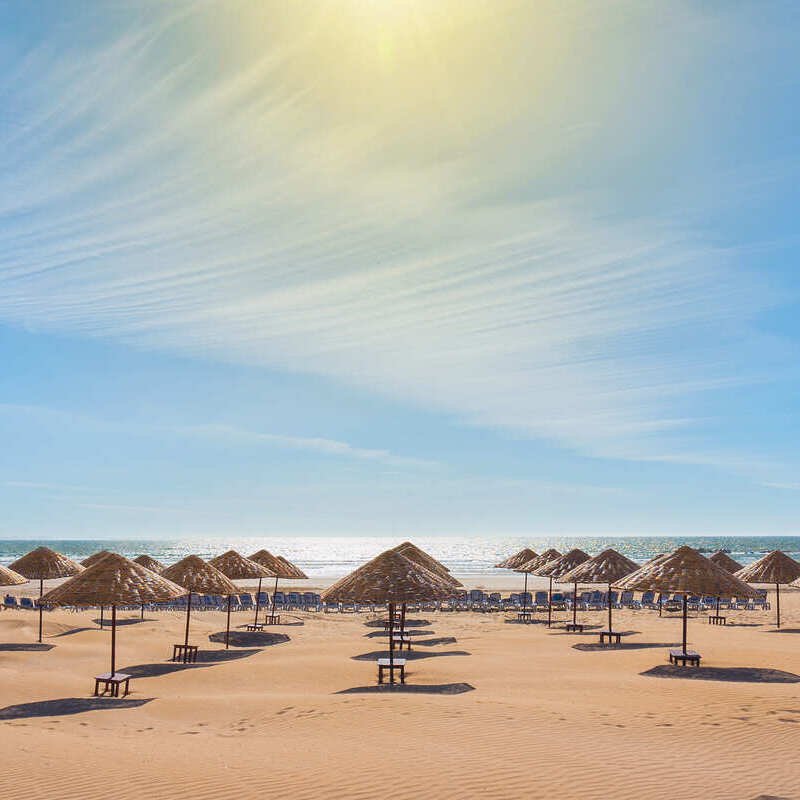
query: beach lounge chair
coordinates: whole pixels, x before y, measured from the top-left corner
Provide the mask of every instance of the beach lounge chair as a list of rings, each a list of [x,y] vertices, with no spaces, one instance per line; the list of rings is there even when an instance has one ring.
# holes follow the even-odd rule
[[[657,609],[658,605],[655,598],[655,592],[651,591],[645,591],[642,595],[640,602],[640,606],[643,608],[652,609]]]
[[[6,608],[13,609],[19,608],[18,597],[7,594],[4,600],[4,605]]]
[[[29,597],[20,597],[20,608],[27,610],[35,610],[36,606],[35,602]]]

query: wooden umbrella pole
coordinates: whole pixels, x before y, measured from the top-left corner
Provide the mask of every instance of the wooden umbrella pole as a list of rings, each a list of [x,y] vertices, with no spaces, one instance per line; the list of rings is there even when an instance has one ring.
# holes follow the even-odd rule
[[[548,615],[547,626],[550,628],[552,620],[552,582],[553,580],[551,575],[549,578],[548,603]]]
[[[577,582],[574,582],[573,595],[573,625],[577,625],[577,586],[578,586]]]
[[[262,579],[263,578],[259,577],[258,588],[256,594],[255,610],[254,625],[258,624],[259,605],[262,583]]]
[[[113,678],[115,674],[115,649],[116,627],[116,605],[112,604],[111,608],[112,614],[111,648],[111,677]]]
[[[187,597],[187,612],[185,628],[185,646],[188,646],[189,632],[190,621],[191,599],[192,595],[191,590]]]
[[[612,613],[611,586],[611,582],[609,582],[608,585],[607,604],[608,602],[608,625],[609,633],[611,633],[613,629],[612,626]]]
[[[394,673],[393,669],[394,665],[393,632],[393,627],[395,607],[395,603],[391,602],[389,604],[389,647],[390,675],[390,684],[394,684]]]
[[[100,626],[101,630],[103,628],[104,620],[104,606],[100,604]]]
[[[776,582],[776,616],[777,628],[780,628],[780,584]]]
[[[274,619],[275,614],[276,602],[276,595],[278,584],[279,579],[276,575],[275,580],[272,602],[271,607],[271,615]]]
[[[687,652],[687,596],[685,593],[683,596],[683,616],[682,625],[683,647],[684,656]]]
[[[400,635],[402,636],[405,632],[406,616],[407,605],[404,601],[401,605]]]
[[[43,595],[43,578],[40,578],[40,592],[38,604],[39,608],[39,619],[38,642],[41,643],[42,641],[43,612],[41,600]]]
[[[720,616],[720,604],[721,600],[720,596],[717,596],[716,601],[716,616]]]
[[[529,573],[525,572],[524,586],[524,590],[522,600],[522,608],[523,614],[526,610],[527,604],[527,594],[528,578],[528,574]]]
[[[226,627],[225,646],[226,650],[229,649],[230,618],[231,612],[231,606],[232,598],[229,593],[227,603],[227,614]]]

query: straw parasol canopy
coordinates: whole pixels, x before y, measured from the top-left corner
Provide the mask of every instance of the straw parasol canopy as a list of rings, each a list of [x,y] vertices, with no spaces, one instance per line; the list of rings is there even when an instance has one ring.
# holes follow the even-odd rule
[[[453,596],[456,592],[452,584],[446,579],[407,557],[393,550],[388,550],[378,556],[335,583],[322,593],[322,599],[343,602],[403,603],[445,599]]]
[[[496,568],[511,569],[515,569],[537,558],[537,553],[530,548],[526,547],[495,565]]]
[[[542,574],[538,571],[556,559],[561,557],[562,554],[557,550],[550,548],[529,561],[522,564],[517,567],[513,567],[515,571],[528,573],[538,575]]]
[[[196,555],[190,555],[165,569],[161,576],[183,587],[187,596],[187,609],[184,646],[188,646],[190,613],[191,609],[191,593],[202,593],[228,595],[228,627],[226,631],[226,648],[229,640],[230,602],[230,596],[237,592],[237,587],[218,569]]]
[[[800,577],[800,564],[789,556],[779,550],[775,550],[740,570],[735,574],[739,579],[752,583],[775,584],[776,592],[776,624],[780,629],[780,585],[791,583]]]
[[[9,586],[20,585],[28,582],[27,578],[11,569],[0,565],[0,586]]]
[[[83,571],[83,566],[64,555],[46,547],[39,547],[25,555],[10,565],[11,569],[31,580],[45,580],[71,577]]]
[[[292,569],[287,566],[285,562],[280,560],[265,549],[261,549],[249,557],[250,560],[267,567],[273,572],[276,578],[290,579],[296,577]]]
[[[612,583],[626,576],[639,568],[637,564],[617,551],[609,548],[597,555],[585,561],[561,576],[560,581],[573,583],[577,589],[578,583],[607,583],[610,594]],[[608,602],[608,632],[612,633],[612,610],[613,604],[609,595]],[[573,603],[573,625],[576,621],[577,603]]]
[[[462,583],[455,578],[445,566],[419,547],[410,542],[406,542],[393,549],[394,551],[427,568],[444,579],[455,587],[463,588]]]
[[[154,558],[146,554],[142,554],[133,559],[134,563],[139,564],[156,573],[161,574],[166,566]]]
[[[234,550],[230,550],[212,559],[208,562],[215,567],[227,577],[233,580],[245,580],[258,579],[255,606],[254,626],[258,626],[258,620],[262,582],[263,578],[278,577],[273,569],[243,556]]]
[[[44,546],[35,549],[11,564],[11,569],[32,580],[40,580],[38,641],[42,642],[43,610],[41,600],[43,593],[43,584],[44,580],[72,577],[84,570],[83,566],[62,554]]]
[[[164,602],[183,595],[185,591],[182,587],[131,561],[121,555],[110,553],[80,573],[44,595],[41,601],[48,605],[110,605],[112,610],[111,643],[111,678],[115,673],[116,605],[122,605]]]
[[[107,550],[101,550],[91,555],[84,559],[80,562],[82,566],[87,567],[91,566],[103,558],[107,555],[111,554],[111,551]]]
[[[563,555],[556,558],[545,564],[534,573],[540,576],[551,577],[555,580],[561,580],[562,576],[584,562],[589,560],[590,556],[582,550],[576,548],[571,550]]]
[[[729,556],[726,552],[719,550],[710,556],[709,560],[732,574],[737,572],[742,569],[742,565],[737,562]]]
[[[694,594],[721,597],[753,597],[757,595],[754,589],[689,546],[682,546],[671,553],[652,560],[624,578],[616,582],[615,586],[622,590],[673,592],[683,595],[683,652],[686,653],[687,627],[687,595]]]
[[[291,578],[301,580],[307,580],[308,576],[296,565],[281,555],[277,555],[276,559],[280,562],[292,573]]]

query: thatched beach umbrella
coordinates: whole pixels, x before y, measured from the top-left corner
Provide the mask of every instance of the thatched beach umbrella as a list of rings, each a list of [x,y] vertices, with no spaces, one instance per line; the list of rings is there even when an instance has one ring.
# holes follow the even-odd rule
[[[394,652],[392,642],[395,608],[396,604],[448,599],[455,594],[455,589],[450,582],[420,564],[393,550],[387,550],[338,581],[322,593],[323,601],[387,603],[389,611],[389,635],[390,683],[394,682],[393,668],[394,664]]]
[[[134,563],[139,564],[156,573],[161,574],[166,566],[154,558],[146,554],[142,554],[133,559]]]
[[[776,591],[776,626],[780,629],[780,585],[792,583],[800,577],[800,564],[789,556],[779,550],[775,550],[736,572],[736,577],[749,583],[774,584]]]
[[[530,548],[526,547],[495,565],[496,568],[511,569],[516,569],[538,557],[538,554]]]
[[[44,595],[41,601],[47,605],[60,606],[85,604],[91,606],[111,605],[112,617],[111,642],[111,677],[115,676],[116,620],[116,605],[140,605],[144,603],[165,602],[185,594],[183,588],[118,554],[109,554],[79,574]]]
[[[549,548],[530,561],[524,563],[518,567],[514,568],[517,571],[525,572],[526,576],[530,574],[541,576],[541,570],[556,559],[561,557],[561,553],[553,548]],[[552,595],[553,575],[549,576],[548,605],[548,616],[547,625],[550,626],[552,617]]]
[[[688,546],[681,546],[673,552],[653,560],[613,585],[620,590],[672,592],[683,595],[682,636],[683,654],[687,653],[687,595],[708,595],[726,597],[754,597],[756,593],[754,589],[709,560],[696,550]]]
[[[45,547],[39,547],[14,562],[10,565],[13,570],[31,580],[38,580],[40,584],[38,642],[42,643],[43,612],[42,601],[44,580],[72,577],[83,571],[83,566],[64,555]]]
[[[275,558],[284,565],[291,574],[291,579],[302,580],[307,580],[308,576],[296,565],[281,555],[276,555]]]
[[[566,574],[581,564],[590,559],[590,556],[582,550],[575,548],[545,564],[535,574],[551,578],[551,588],[553,580],[561,582],[563,580],[562,576]],[[575,582],[573,596],[573,625],[576,625],[577,605],[577,584]],[[548,627],[551,623],[551,615],[549,612],[548,623]]]
[[[437,574],[444,580],[453,586],[454,589],[463,589],[463,584],[451,575],[447,567],[422,549],[410,542],[405,542],[393,549],[393,550]],[[405,602],[401,604],[400,627],[400,633],[404,633],[407,605]]]
[[[539,557],[531,548],[525,548],[495,565],[496,568],[509,569],[524,572],[525,575],[522,608],[523,614],[526,610],[527,604],[527,588],[529,572],[521,567]]]
[[[225,643],[228,650],[229,641],[231,595],[237,592],[237,587],[219,570],[196,555],[191,555],[164,569],[161,576],[186,589],[187,599],[187,608],[184,646],[188,646],[191,603],[192,593],[202,593],[228,595],[228,609],[226,635]]]
[[[261,549],[249,557],[249,559],[269,569],[274,573],[275,581],[273,590],[270,614],[267,621],[272,623],[276,618],[275,612],[276,606],[276,595],[279,579],[296,579],[297,577],[294,566],[287,563],[285,559],[280,559],[265,549]]]
[[[105,549],[104,550],[98,551],[82,560],[81,560],[80,564],[85,567],[88,567],[93,565],[106,556],[113,552]]]
[[[258,587],[256,595],[254,625],[258,625],[259,606],[262,582],[263,578],[277,576],[274,570],[259,563],[243,556],[234,550],[230,550],[225,553],[210,560],[209,563],[215,567],[227,577],[232,580],[252,580],[258,578]]]
[[[27,578],[11,569],[0,565],[0,586],[12,586],[24,584],[28,582]]]
[[[733,575],[744,567],[733,559],[723,550],[719,550],[710,556],[709,560],[721,567]]]
[[[603,583],[608,585],[608,631],[610,635],[613,631],[612,622],[612,604],[610,596],[612,584],[638,569],[639,565],[613,549],[607,549],[599,554],[583,562],[570,571],[560,577],[561,581],[574,583],[577,591],[577,583],[590,584]]]

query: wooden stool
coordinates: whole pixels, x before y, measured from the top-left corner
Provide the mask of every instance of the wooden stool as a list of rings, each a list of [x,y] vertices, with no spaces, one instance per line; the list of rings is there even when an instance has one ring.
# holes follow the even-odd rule
[[[263,623],[252,623],[245,626],[247,631],[250,632],[263,631],[264,625]]]
[[[687,664],[699,667],[701,658],[700,654],[694,651],[688,650],[684,652],[682,649],[671,649],[669,652],[669,659],[671,664],[686,666]]]
[[[184,663],[196,663],[199,646],[182,644],[175,644],[173,647],[173,655],[171,660],[174,662],[181,661]]]
[[[727,625],[727,619],[725,616],[717,615],[708,615],[708,623],[712,625]]]
[[[621,644],[621,633],[605,630],[600,632],[600,643],[603,644],[605,643],[605,639],[608,638],[609,644],[613,642],[617,644]]]
[[[390,683],[394,684],[394,671],[399,671],[401,685],[405,683],[405,671],[406,659],[394,659],[393,666],[388,658],[380,658],[378,661],[378,684],[382,684],[384,671],[389,671]]]
[[[584,624],[580,623],[568,623],[564,626],[567,632],[578,632],[582,633],[584,630]]]
[[[103,684],[103,695],[109,692],[111,697],[119,697],[120,684],[124,684],[124,689],[123,696],[129,695],[129,683],[131,676],[128,674],[114,672],[114,674],[106,673],[95,677],[95,685],[94,696],[100,696],[100,685]]]
[[[280,624],[280,615],[278,614],[276,615],[267,615],[265,618],[265,624],[270,625]]]
[[[410,653],[411,649],[411,637],[406,634],[401,635],[393,635],[390,640],[390,650],[398,649],[402,652],[404,645]]]
[[[517,621],[525,623],[532,621],[532,612],[528,611],[517,612]]]

